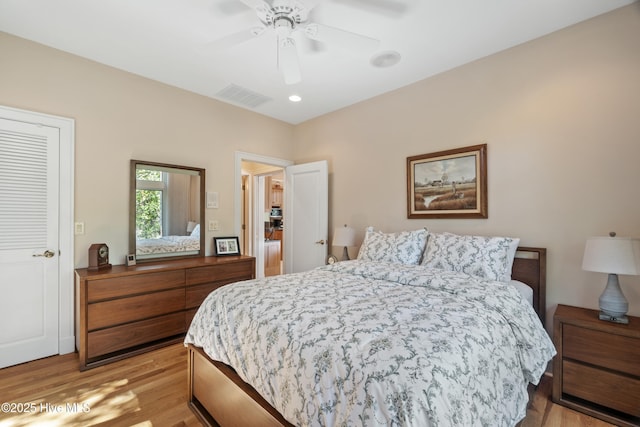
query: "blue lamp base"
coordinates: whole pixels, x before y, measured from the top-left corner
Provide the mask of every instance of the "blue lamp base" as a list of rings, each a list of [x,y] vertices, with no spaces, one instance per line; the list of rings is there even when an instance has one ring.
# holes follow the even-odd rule
[[[599,319],[602,320],[617,323],[624,324],[628,324],[629,320],[627,316],[625,314],[621,317],[617,317],[611,316],[603,312],[599,312]]]
[[[599,319],[602,320],[617,323],[628,324],[629,320],[626,314],[628,310],[628,303],[620,287],[617,274],[609,274],[606,288],[601,295],[599,299],[600,310]]]

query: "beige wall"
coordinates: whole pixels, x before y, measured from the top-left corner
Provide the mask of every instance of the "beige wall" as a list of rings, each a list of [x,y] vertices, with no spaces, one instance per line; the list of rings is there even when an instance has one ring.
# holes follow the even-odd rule
[[[619,235],[640,236],[640,6],[633,5],[359,104],[299,125],[295,128],[296,162],[329,158],[330,168],[330,221],[333,226],[346,223],[357,228],[361,239],[368,224],[389,231],[427,227],[431,230],[520,237],[523,245],[548,247],[548,320],[558,302],[595,308],[606,281],[605,274],[582,272],[581,263],[586,237],[617,231]],[[486,142],[488,146],[488,187],[489,219],[472,220],[408,220],[406,212],[406,157]],[[640,315],[640,277],[621,276],[621,283],[630,305],[630,314]]]
[[[302,124],[296,127],[36,44],[0,33],[0,104],[74,118],[76,122],[75,219],[86,223],[86,235],[75,237],[76,266],[86,266],[87,247],[94,241],[108,242],[116,259],[127,253],[129,162],[131,158],[204,167],[207,171],[207,190],[220,193],[220,210],[207,209],[206,219],[218,219],[222,228],[217,234],[234,233],[233,197],[234,150],[282,158],[293,158],[298,162],[328,159],[330,167],[330,220],[333,226],[346,223],[359,229],[360,238],[367,224],[389,231],[426,227],[438,231],[519,236],[523,245],[548,247],[548,315],[558,302],[595,308],[606,279],[602,274],[583,272],[580,267],[585,238],[615,230],[621,235],[640,236],[640,63],[640,8],[634,5],[439,75],[385,95]],[[408,220],[406,216],[406,156],[487,142],[488,146],[489,219],[483,220]],[[640,278],[623,276],[621,280],[632,314],[640,315]]]
[[[75,119],[75,220],[85,223],[86,234],[75,237],[75,266],[87,266],[87,249],[91,243],[104,242],[110,246],[111,263],[122,264],[128,250],[129,160],[134,159],[206,168],[206,190],[219,192],[219,209],[206,209],[206,220],[217,219],[221,229],[215,235],[234,234],[234,152],[238,150],[281,158],[290,158],[292,154],[292,126],[242,109],[33,43],[0,32],[0,104],[16,108],[41,112]],[[207,232],[207,254],[212,252],[211,238],[215,233]]]

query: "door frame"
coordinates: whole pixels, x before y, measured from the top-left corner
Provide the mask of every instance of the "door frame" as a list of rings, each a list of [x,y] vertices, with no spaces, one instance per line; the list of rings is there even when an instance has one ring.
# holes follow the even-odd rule
[[[283,169],[294,164],[293,161],[246,152],[236,151],[235,156],[234,197],[235,204],[234,209],[234,232],[236,236],[241,236],[242,218],[242,202],[243,198],[242,189],[242,161],[266,164],[279,167]],[[264,272],[264,245],[253,245],[253,254],[256,259],[256,274],[260,271]],[[250,216],[255,213],[256,205],[252,200],[252,212]],[[254,241],[254,236],[250,236],[250,241]],[[262,265],[262,269],[258,268]]]
[[[71,353],[75,351],[75,323],[74,318],[75,312],[74,289],[74,229],[73,225],[74,199],[74,167],[75,123],[74,119],[0,105],[0,117],[10,120],[58,128],[60,133],[59,177],[60,181],[59,210],[59,246],[58,299],[59,303],[58,312],[58,350],[59,354]]]

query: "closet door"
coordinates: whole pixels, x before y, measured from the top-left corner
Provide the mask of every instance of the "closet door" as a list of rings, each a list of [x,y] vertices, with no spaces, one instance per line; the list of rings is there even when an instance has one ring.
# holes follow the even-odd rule
[[[56,128],[0,118],[0,296],[0,368],[58,353],[59,293],[59,182],[60,130]]]

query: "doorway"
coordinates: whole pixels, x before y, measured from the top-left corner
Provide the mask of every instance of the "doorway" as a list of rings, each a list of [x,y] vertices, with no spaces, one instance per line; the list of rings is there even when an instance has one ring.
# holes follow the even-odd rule
[[[254,256],[256,260],[256,278],[283,273],[284,258],[283,251],[286,215],[283,209],[285,191],[284,186],[284,169],[293,163],[289,161],[250,153],[236,152],[236,179],[238,183],[238,188],[242,188],[242,196],[236,198],[236,232],[240,237],[243,254]],[[281,186],[275,192],[271,191],[272,186]],[[279,219],[276,211],[271,210],[279,208],[281,214]]]
[[[242,254],[259,257],[258,252],[264,253],[260,258],[263,264],[256,277],[272,276],[282,274],[283,268],[283,245],[285,214],[283,210],[284,206],[284,171],[281,167],[256,162],[242,161],[241,165],[242,169],[243,195],[241,239],[243,243]]]
[[[287,274],[311,269],[324,264],[326,260],[328,241],[328,162],[324,160],[295,165],[289,161],[236,151],[235,176],[236,191],[235,202],[236,233],[241,236],[243,226],[250,236],[248,248],[242,253],[251,254],[256,258],[256,277],[263,277],[265,264],[265,210],[265,191],[254,191],[251,199],[252,207],[246,210],[254,227],[247,227],[243,217],[242,162],[247,161],[279,167],[284,170],[286,194],[283,190],[284,209],[282,211],[285,223],[283,234],[283,273]],[[253,188],[264,188],[264,175],[254,179]]]

